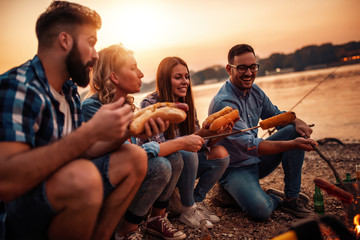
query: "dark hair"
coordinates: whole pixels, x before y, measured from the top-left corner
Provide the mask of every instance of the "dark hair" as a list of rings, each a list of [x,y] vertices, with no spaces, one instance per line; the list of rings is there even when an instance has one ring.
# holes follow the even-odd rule
[[[244,44],[239,44],[234,46],[229,50],[228,55],[228,62],[229,64],[233,64],[234,60],[234,57],[240,55],[244,53],[250,52],[254,54],[255,57],[255,53],[254,50],[250,45]]]
[[[188,74],[189,72],[188,66],[185,61],[178,57],[165,57],[160,63],[157,70],[156,81],[156,91],[159,95],[160,101],[163,102],[175,102],[172,90],[172,86],[171,81],[173,68],[179,64],[180,64],[186,67]],[[195,132],[195,109],[194,104],[191,87],[191,80],[185,97],[178,100],[188,104],[189,108],[186,120],[176,125],[179,129],[181,136],[191,134]],[[166,130],[165,135],[167,139],[173,139],[175,136],[175,124],[171,124],[168,130]]]
[[[75,25],[80,25],[89,24],[93,26],[97,29],[101,29],[101,18],[97,12],[89,8],[79,4],[65,1],[53,1],[46,10],[38,18],[36,24],[36,34],[39,41],[39,46],[49,46],[61,31],[66,31],[70,34],[75,34],[72,32]]]

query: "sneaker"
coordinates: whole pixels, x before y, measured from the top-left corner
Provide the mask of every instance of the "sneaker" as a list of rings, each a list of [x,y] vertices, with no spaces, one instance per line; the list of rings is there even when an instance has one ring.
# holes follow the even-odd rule
[[[186,238],[186,234],[185,234],[181,231],[174,228],[172,224],[170,222],[167,217],[168,213],[166,213],[165,216],[158,216],[150,218],[149,218],[145,224],[145,228],[148,233],[155,235],[167,240],[177,240],[184,239]]]
[[[141,233],[139,229],[133,232],[128,233],[128,234],[123,236],[119,236],[118,233],[115,234],[114,239],[117,240],[143,240],[144,238],[143,234]]]
[[[205,202],[197,202],[196,205],[197,203],[197,208],[202,211],[205,215],[207,220],[208,220],[212,223],[218,223],[220,220],[220,218],[214,214],[214,213],[210,211],[209,207],[207,206]]]
[[[206,227],[209,228],[213,228],[213,224],[208,220],[207,219],[204,213],[197,208],[196,204],[192,205],[194,206],[189,207],[181,212],[181,214],[179,220],[183,223],[187,225],[192,228],[198,228],[201,226],[200,221],[204,219],[206,219]]]
[[[275,189],[270,188],[265,191],[268,194],[272,194],[277,196],[281,198],[281,199],[285,199],[285,195],[282,191]],[[300,192],[299,194],[299,198],[305,202],[306,203],[308,203],[310,200],[310,198],[306,195],[305,194]]]
[[[290,213],[294,216],[298,218],[303,218],[316,216],[314,215],[316,214],[307,208],[305,206],[304,202],[299,200],[299,196],[298,198],[294,198],[290,199],[289,200],[285,198],[282,203],[281,209],[285,212]]]

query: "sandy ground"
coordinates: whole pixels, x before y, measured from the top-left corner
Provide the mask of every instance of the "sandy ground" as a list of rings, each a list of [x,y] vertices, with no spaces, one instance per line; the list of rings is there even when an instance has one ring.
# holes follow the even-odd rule
[[[252,240],[271,239],[289,230],[290,226],[300,221],[287,213],[285,213],[280,210],[276,210],[266,222],[257,222],[250,219],[244,214],[240,208],[232,206],[225,206],[214,200],[217,193],[215,186],[209,193],[206,200],[212,209],[221,219],[220,223],[210,230],[211,239],[241,239]],[[333,142],[318,146],[319,150],[330,160],[338,173],[345,178],[346,173],[351,173],[352,177],[355,177],[355,162],[360,162],[360,144],[348,144],[342,145]],[[313,210],[313,202],[312,197],[314,193],[314,184],[313,180],[320,177],[328,182],[335,183],[335,178],[333,172],[325,161],[315,151],[306,153],[303,169],[301,191],[310,197],[309,208]],[[324,198],[326,215],[330,216],[334,216],[343,223],[345,223],[345,211],[344,206],[340,200],[322,191]],[[261,184],[264,189],[269,188],[283,189],[284,185],[282,181],[284,174],[280,165],[272,174],[261,180]],[[176,217],[169,220],[178,228],[183,230],[187,235],[187,239],[200,239],[200,229],[192,229],[180,223]],[[158,238],[148,235],[147,239],[158,239]],[[330,239],[325,237],[323,239]]]

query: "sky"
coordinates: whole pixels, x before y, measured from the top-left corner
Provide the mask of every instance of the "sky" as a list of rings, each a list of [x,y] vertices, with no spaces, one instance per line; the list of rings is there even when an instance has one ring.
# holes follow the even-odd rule
[[[142,81],[147,82],[154,80],[157,67],[161,60],[168,56],[178,56],[182,58],[188,63],[190,70],[197,71],[218,64],[225,65],[227,61],[227,52],[234,45],[240,43],[247,43],[253,46],[258,57],[263,58],[269,57],[273,53],[290,53],[307,45],[320,45],[325,43],[342,44],[352,41],[360,41],[360,0],[256,0],[250,1],[234,0],[102,0],[72,0],[87,6],[97,11],[102,18],[102,27],[98,32],[98,42],[95,49],[99,50],[112,44],[121,43],[133,51],[139,67],[145,75]],[[37,51],[37,40],[35,34],[35,25],[38,15],[42,13],[52,0],[0,0],[0,74],[34,57]]]

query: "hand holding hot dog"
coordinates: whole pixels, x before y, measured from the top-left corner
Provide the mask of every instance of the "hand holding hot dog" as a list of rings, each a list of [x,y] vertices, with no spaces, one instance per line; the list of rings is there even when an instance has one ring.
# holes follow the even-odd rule
[[[212,114],[206,118],[202,125],[202,128],[198,131],[195,133],[203,137],[206,137],[216,135],[223,133],[231,132],[233,127],[236,122],[240,119],[238,110],[232,108],[228,106],[217,112]],[[212,140],[213,143],[218,141],[221,140],[220,138],[219,140],[213,141]]]
[[[171,123],[179,123],[185,120],[187,116],[186,112],[188,108],[187,104],[182,103],[161,102],[154,104],[140,110],[135,113],[135,118],[131,123],[129,127],[130,132],[134,135],[136,135],[146,132],[145,125],[151,119],[161,118],[164,121],[168,121]],[[157,131],[154,125],[150,123],[150,127],[154,127],[155,132]]]
[[[225,107],[219,111],[212,114],[207,117],[203,123],[203,128],[208,129],[212,130],[210,131],[215,131],[221,128],[221,127],[225,127],[229,125],[229,124],[233,122],[233,123],[239,120],[239,113],[237,109],[233,109],[232,107],[227,106]]]
[[[158,134],[167,130],[170,124],[170,122],[169,121],[165,121],[159,117],[155,118],[156,119],[151,118],[145,123],[144,127],[144,131],[140,134],[135,135],[135,137],[145,139]]]
[[[113,103],[103,105],[94,115],[89,121],[84,124],[84,126],[91,126],[93,130],[93,134],[97,140],[110,141],[117,140],[122,138],[126,135],[128,131],[127,129],[134,116],[130,106],[128,104],[124,104],[124,98],[120,98],[119,100]]]

